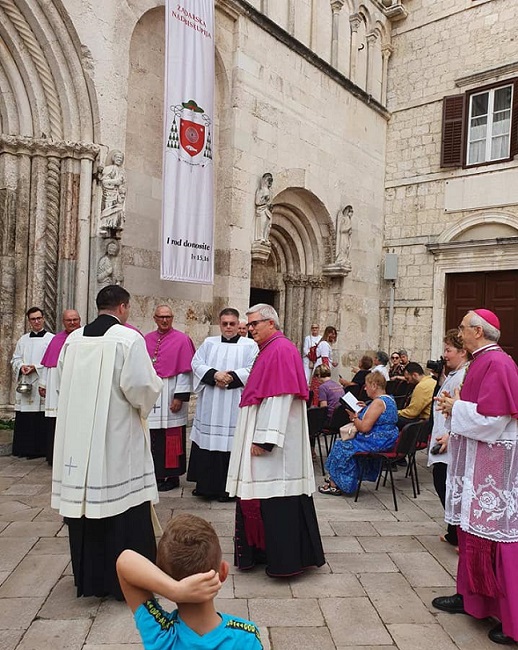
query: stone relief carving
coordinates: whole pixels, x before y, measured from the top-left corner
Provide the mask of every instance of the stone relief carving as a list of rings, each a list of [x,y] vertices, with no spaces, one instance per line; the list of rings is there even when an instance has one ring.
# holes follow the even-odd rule
[[[46,138],[33,138],[29,136],[0,134],[0,149],[5,153],[48,156],[50,155],[61,158],[86,159],[93,160],[98,156],[100,148],[97,144],[82,142],[64,141],[50,140]]]
[[[105,254],[100,258],[97,269],[97,281],[100,289],[107,285],[114,284],[123,285],[122,265],[120,257],[120,243],[114,239],[106,239]]]
[[[101,185],[102,193],[102,198],[100,220],[100,234],[104,236],[119,237],[122,229],[125,217],[126,183],[126,176],[123,168],[124,154],[118,150],[113,150],[108,155],[106,159],[106,166],[98,168],[98,179]]]
[[[268,260],[271,250],[271,245],[269,238],[272,222],[271,188],[273,183],[273,177],[271,173],[267,172],[261,178],[259,186],[255,194],[254,240],[252,246],[252,259],[256,261],[265,262]]]
[[[265,173],[262,177],[258,188],[255,195],[255,241],[259,241],[264,244],[269,244],[269,235],[271,227],[272,217],[271,194],[271,189],[273,182],[273,177],[271,173]]]
[[[352,227],[353,209],[351,205],[347,205],[338,211],[336,222],[336,250],[334,263],[326,265],[323,269],[324,275],[334,277],[344,277],[351,271],[352,267],[350,260],[350,254],[352,234]]]
[[[335,264],[343,265],[344,264],[350,263],[350,253],[352,229],[352,225],[353,209],[351,205],[347,205],[337,213],[337,222],[336,255]]]

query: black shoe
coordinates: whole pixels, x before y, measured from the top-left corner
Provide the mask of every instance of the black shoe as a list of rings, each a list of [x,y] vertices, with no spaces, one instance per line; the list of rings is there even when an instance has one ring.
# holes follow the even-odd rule
[[[217,501],[221,503],[233,502],[236,501],[237,497],[231,497],[227,494],[223,495],[222,495],[217,498]]]
[[[178,487],[179,487],[179,477],[174,477],[170,479],[164,479],[157,481],[157,485],[158,491],[162,492],[169,491]]]
[[[200,493],[196,488],[192,490],[192,494],[193,496],[209,500],[211,500],[216,497],[214,497],[214,496],[202,493]]]
[[[397,461],[395,461],[395,464],[400,467],[407,467],[408,465],[407,460],[404,458]]]
[[[517,642],[512,638],[504,634],[502,630],[502,624],[500,623],[489,631],[488,636],[491,641],[499,644],[510,645],[517,645]]]
[[[463,598],[461,594],[456,594],[452,596],[437,597],[432,600],[432,606],[440,610],[450,613],[466,613],[463,606]]]

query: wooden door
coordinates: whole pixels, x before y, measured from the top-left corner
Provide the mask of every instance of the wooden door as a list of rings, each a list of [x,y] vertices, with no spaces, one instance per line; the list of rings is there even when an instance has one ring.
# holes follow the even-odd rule
[[[501,337],[499,342],[503,349],[511,355],[518,364],[518,270],[507,271],[448,274],[446,280],[447,303],[446,308],[446,329],[454,328],[458,326],[466,312],[470,310],[483,307],[495,312],[499,317],[501,325]]]

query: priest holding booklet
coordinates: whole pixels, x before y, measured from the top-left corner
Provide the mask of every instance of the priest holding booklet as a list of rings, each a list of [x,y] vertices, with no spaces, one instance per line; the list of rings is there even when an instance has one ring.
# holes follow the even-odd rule
[[[362,408],[357,414],[355,410],[347,410],[352,422],[341,429],[341,437],[333,446],[326,463],[326,468],[330,476],[319,489],[320,493],[337,496],[355,493],[359,480],[359,469],[358,462],[354,456],[359,452],[389,451],[394,445],[399,434],[397,426],[397,407],[393,398],[385,393],[386,379],[379,371],[373,371],[366,376],[365,387],[368,397],[372,400],[368,406],[359,401],[356,405]],[[380,470],[380,461],[372,460],[365,463],[363,480],[376,481]],[[355,398],[347,393],[342,400]],[[349,407],[354,408],[354,404],[349,402]]]

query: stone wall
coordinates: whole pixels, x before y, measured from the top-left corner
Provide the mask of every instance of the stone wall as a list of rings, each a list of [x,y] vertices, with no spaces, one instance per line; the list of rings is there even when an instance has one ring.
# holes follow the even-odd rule
[[[504,223],[507,236],[518,236],[518,197],[502,188],[515,186],[518,179],[518,168],[514,161],[470,168],[440,169],[442,97],[462,93],[470,89],[517,75],[515,34],[518,23],[518,3],[505,0],[459,0],[454,3],[443,0],[412,0],[407,20],[394,26],[392,34],[393,53],[390,61],[387,106],[391,112],[387,141],[385,209],[385,250],[399,255],[399,278],[396,285],[393,337],[388,334],[389,283],[385,284],[383,342],[392,348],[407,347],[415,360],[423,361],[440,352],[445,310],[444,284],[446,272],[507,268],[495,246],[484,246],[484,256],[462,249],[450,254],[450,262],[443,268],[442,261],[429,250],[436,242],[448,242],[451,247],[461,240],[463,228],[483,223],[485,228],[470,231],[469,237],[482,241],[498,237]],[[500,198],[490,201],[484,199],[497,193]],[[507,64],[508,68],[502,73],[499,69]]]

